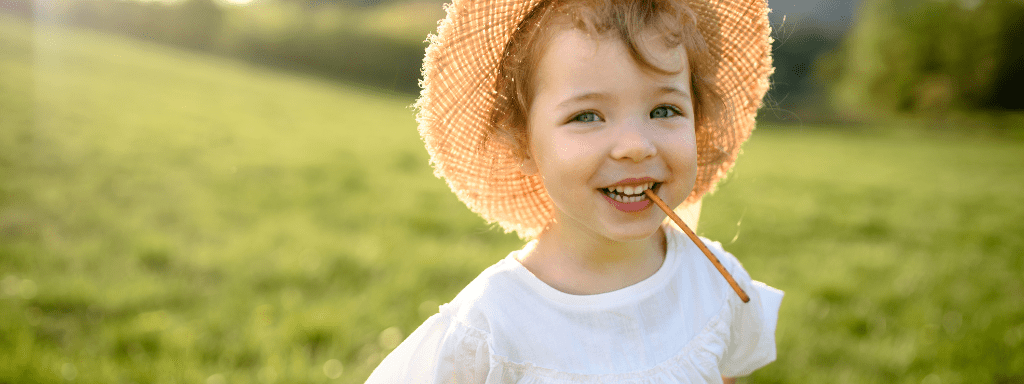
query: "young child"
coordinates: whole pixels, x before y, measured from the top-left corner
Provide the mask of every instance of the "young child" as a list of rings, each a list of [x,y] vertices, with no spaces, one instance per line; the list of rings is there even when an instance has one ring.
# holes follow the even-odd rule
[[[775,359],[774,333],[782,292],[751,280],[738,261],[716,242],[705,242],[751,299],[746,304],[696,246],[643,193],[648,188],[670,206],[695,212],[701,199],[731,167],[751,130],[772,71],[767,8],[764,0],[454,0],[427,51],[417,120],[436,172],[475,213],[532,241],[483,272],[449,303],[417,329],[376,368],[367,383],[713,383],[748,374]]]

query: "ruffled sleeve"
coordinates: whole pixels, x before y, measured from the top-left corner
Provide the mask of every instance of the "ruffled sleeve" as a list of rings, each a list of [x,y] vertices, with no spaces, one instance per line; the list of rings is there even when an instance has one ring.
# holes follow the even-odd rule
[[[732,318],[725,350],[719,365],[719,369],[724,377],[739,377],[746,376],[775,360],[776,354],[775,333],[783,292],[758,281],[753,281],[735,257],[722,249],[719,243],[709,243],[709,248],[713,250],[750,298],[750,302],[744,303],[731,291],[730,304],[732,308]]]
[[[441,311],[429,318],[384,359],[367,380],[366,384],[433,383],[484,383],[488,374],[490,357],[486,334],[482,331],[468,326],[454,319],[453,309],[446,305],[441,307]]]

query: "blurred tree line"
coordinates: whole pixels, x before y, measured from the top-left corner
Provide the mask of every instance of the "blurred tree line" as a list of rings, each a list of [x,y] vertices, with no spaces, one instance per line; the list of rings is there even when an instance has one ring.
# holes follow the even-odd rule
[[[816,76],[816,62],[822,57],[834,51],[842,42],[845,26],[830,25],[813,18],[804,18],[799,20],[791,21],[782,20],[772,25],[773,44],[772,51],[775,71],[771,78],[771,85],[765,101],[766,107],[758,118],[791,122],[825,120],[829,119],[831,107],[822,96],[827,91],[828,80]]]
[[[1024,98],[1016,91],[1024,88],[1024,0],[863,0],[854,24],[849,31],[808,19],[775,26],[773,50],[776,68],[769,93],[766,117],[786,120],[793,116],[802,121],[826,119],[836,110],[855,116],[901,113],[934,115],[956,110],[1024,110]],[[70,0],[64,1],[0,0],[0,12],[13,13],[45,22],[95,29],[240,58],[251,62],[293,69],[408,93],[418,93],[417,82],[427,34],[435,31],[437,21],[444,16],[441,0],[256,0],[247,5],[231,5],[228,0]]]
[[[816,67],[818,80],[829,84],[828,91],[837,109],[854,113],[905,113],[934,116],[960,111],[987,111],[1024,110],[1024,11],[1024,0],[863,0],[858,20],[839,48],[821,58]]]
[[[26,0],[0,0],[0,12],[19,15],[41,23],[51,23],[104,31],[186,48],[239,58],[254,63],[286,68],[408,93],[418,92],[418,82],[427,33],[436,29],[436,22],[444,16],[441,0],[346,0],[324,1],[298,0],[257,0],[247,5],[235,5],[219,0],[175,0],[153,1],[123,0],[72,0],[53,2]]]

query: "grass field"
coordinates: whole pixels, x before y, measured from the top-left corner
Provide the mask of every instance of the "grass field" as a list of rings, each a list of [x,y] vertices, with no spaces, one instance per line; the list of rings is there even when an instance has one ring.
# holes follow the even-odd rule
[[[431,172],[414,126],[409,96],[387,94],[92,33],[31,26],[0,17],[0,383],[361,383],[384,355],[475,276],[522,242],[489,226],[466,209]],[[698,233],[723,241],[756,278],[786,291],[778,333],[778,360],[741,383],[1023,383],[1024,372],[1024,144],[1019,140],[878,128],[761,127],[747,146],[734,173],[706,202]]]

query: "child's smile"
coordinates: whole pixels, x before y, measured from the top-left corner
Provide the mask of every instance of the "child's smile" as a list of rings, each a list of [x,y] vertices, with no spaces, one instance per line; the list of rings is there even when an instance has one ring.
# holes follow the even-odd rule
[[[644,179],[626,179],[616,185],[601,189],[605,194],[615,208],[625,212],[634,212],[642,210],[651,205],[651,201],[645,196],[644,191],[648,189],[652,189],[656,192],[654,188],[661,185],[648,177]]]
[[[652,64],[668,73],[642,67],[631,55],[623,42],[615,36],[594,38],[572,27],[554,34],[537,62],[533,83],[535,90],[529,113],[530,157],[524,164],[524,172],[539,174],[556,208],[554,226],[561,226],[559,232],[571,234],[579,241],[585,238],[624,241],[647,239],[658,230],[664,216],[642,192],[650,188],[671,206],[679,205],[693,188],[696,172],[696,156],[693,104],[685,51],[681,48],[666,48],[654,32],[642,36],[644,55]]]

